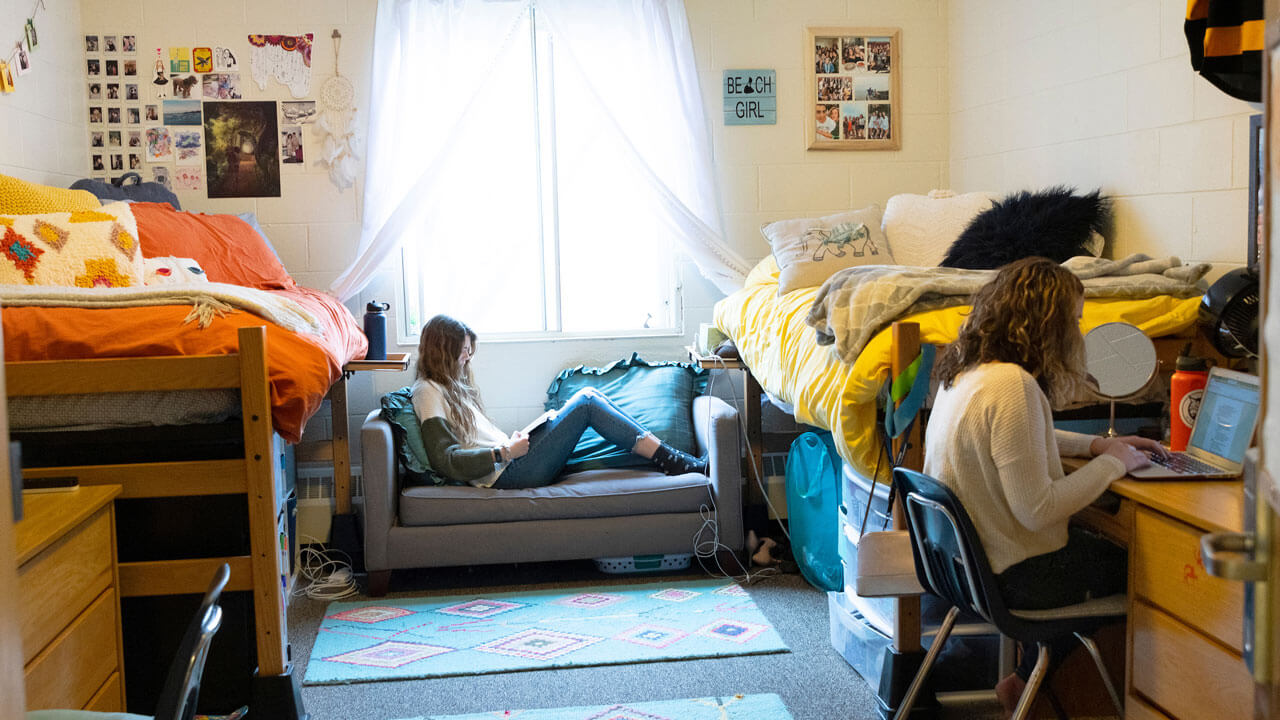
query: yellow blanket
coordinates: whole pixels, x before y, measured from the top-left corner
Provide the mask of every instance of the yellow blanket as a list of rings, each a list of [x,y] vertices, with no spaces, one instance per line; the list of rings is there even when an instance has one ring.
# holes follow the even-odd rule
[[[887,328],[874,336],[851,366],[840,361],[829,346],[817,346],[815,331],[804,322],[819,288],[805,288],[777,298],[778,267],[770,254],[749,273],[744,288],[719,301],[714,308],[714,323],[735,342],[743,359],[763,388],[776,398],[795,407],[795,420],[832,431],[841,456],[867,478],[875,471],[879,445],[876,423],[876,397],[890,369],[891,334]],[[1102,323],[1120,321],[1132,323],[1152,337],[1177,334],[1194,326],[1200,298],[1157,297],[1146,299],[1087,299],[1080,328],[1085,332]],[[923,312],[900,319],[919,323],[922,342],[942,345],[954,340],[968,310],[968,306]]]

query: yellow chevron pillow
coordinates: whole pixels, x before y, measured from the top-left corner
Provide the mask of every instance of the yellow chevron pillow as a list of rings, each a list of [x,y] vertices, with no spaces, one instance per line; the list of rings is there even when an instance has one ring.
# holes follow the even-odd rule
[[[124,287],[144,284],[144,266],[135,219],[127,202],[114,202],[92,210],[14,215],[0,214],[0,283],[84,287]]]
[[[101,205],[96,196],[87,191],[66,189],[32,183],[13,177],[0,174],[0,215],[74,211],[95,209]]]

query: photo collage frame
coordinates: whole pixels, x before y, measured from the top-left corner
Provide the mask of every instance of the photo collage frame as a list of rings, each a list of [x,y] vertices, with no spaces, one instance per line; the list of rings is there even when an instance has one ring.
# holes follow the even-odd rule
[[[808,31],[805,68],[810,77],[806,82],[807,104],[810,120],[805,123],[806,147],[813,150],[896,150],[901,148],[901,112],[900,66],[901,30],[896,28],[811,27]]]

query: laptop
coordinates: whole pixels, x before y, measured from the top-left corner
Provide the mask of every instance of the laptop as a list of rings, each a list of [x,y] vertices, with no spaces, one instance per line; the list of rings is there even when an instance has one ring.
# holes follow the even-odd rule
[[[1165,459],[1153,458],[1150,466],[1130,472],[1128,477],[1145,480],[1191,480],[1236,478],[1241,475],[1246,452],[1251,443],[1260,413],[1260,379],[1256,376],[1215,367],[1211,370],[1185,452],[1175,452]]]

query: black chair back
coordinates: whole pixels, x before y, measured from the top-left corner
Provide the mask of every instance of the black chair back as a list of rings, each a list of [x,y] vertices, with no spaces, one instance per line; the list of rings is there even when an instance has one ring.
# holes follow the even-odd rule
[[[222,591],[229,580],[230,574],[229,566],[224,563],[217,571],[197,611],[187,628],[171,665],[156,705],[155,720],[191,720],[195,715],[202,675],[210,644],[222,620],[222,609],[217,604]]]

